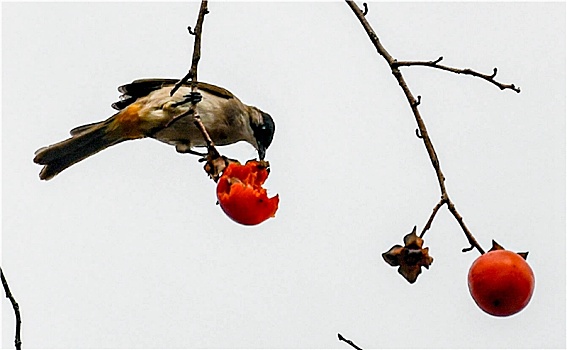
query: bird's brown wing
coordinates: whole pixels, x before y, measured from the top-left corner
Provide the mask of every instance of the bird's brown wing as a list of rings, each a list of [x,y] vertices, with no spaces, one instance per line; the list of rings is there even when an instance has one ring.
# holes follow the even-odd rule
[[[139,98],[146,96],[152,92],[166,86],[174,86],[179,81],[176,79],[170,79],[152,78],[150,79],[141,79],[133,81],[134,82],[119,87],[118,91],[122,93],[120,100],[112,104],[112,107],[117,110],[121,110],[128,106]],[[198,82],[198,87],[199,89],[223,98],[230,99],[235,97],[232,93],[225,89],[214,85],[202,82]],[[184,84],[184,86],[190,86],[190,82]]]

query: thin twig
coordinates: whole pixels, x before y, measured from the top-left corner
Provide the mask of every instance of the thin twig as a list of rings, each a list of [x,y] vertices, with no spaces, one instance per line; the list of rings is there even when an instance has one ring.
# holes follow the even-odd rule
[[[205,141],[207,149],[207,156],[201,160],[206,162],[204,169],[215,182],[220,178],[221,173],[230,163],[235,161],[220,155],[213,141],[201,120],[196,107],[199,101],[191,99],[191,109],[183,114],[176,116],[168,123],[166,127],[170,125],[181,118],[191,116],[195,125],[200,131]],[[188,73],[180,80],[176,83],[170,94],[171,97],[182,85],[187,83],[191,78],[191,94],[195,95],[198,91],[198,65],[201,55],[201,41],[203,25],[205,15],[209,13],[207,6],[207,0],[202,0],[195,28],[188,27],[189,34],[195,37],[194,42],[194,47],[191,67]]]
[[[426,232],[431,226],[434,219],[439,209],[447,202],[446,198],[441,198],[441,199],[433,209],[432,213],[430,216],[419,237],[422,238]]]
[[[197,82],[197,66],[200,59],[201,47],[201,40],[202,30],[205,14],[209,13],[208,12],[207,5],[208,0],[202,0],[198,17],[196,25],[193,31],[189,30],[190,34],[195,37],[194,42],[194,48],[191,67],[187,74],[183,78],[177,82],[171,91],[169,96],[172,96],[180,87],[186,83],[191,79],[192,81],[192,88],[196,88]],[[192,89],[193,92],[197,90]]]
[[[17,350],[21,350],[22,341],[21,340],[21,318],[19,306],[12,294],[9,287],[6,279],[4,275],[1,266],[0,268],[1,281],[6,295],[6,296],[10,301],[12,305],[14,312],[16,321],[15,338],[14,344]]]
[[[485,252],[479,244],[466,225],[462,217],[457,210],[453,202],[449,200],[447,202],[448,206],[448,209],[453,215],[461,227],[470,244],[474,247],[482,254],[486,253]],[[468,248],[466,248],[465,251],[468,251]]]
[[[359,347],[352,341],[345,338],[339,333],[338,332],[338,337],[339,341],[341,341],[345,342],[355,349],[358,350],[363,350],[363,349]]]
[[[463,219],[454,206],[448,195],[445,184],[445,177],[442,172],[438,158],[424,122],[419,111],[418,107],[420,99],[416,100],[409,88],[399,68],[401,66],[399,62],[391,56],[381,43],[378,37],[365,17],[363,12],[356,3],[350,0],[346,0],[347,5],[350,7],[368,35],[371,41],[379,53],[387,62],[391,69],[392,73],[398,82],[406,97],[413,113],[419,130],[418,136],[422,139],[436,174],[440,189],[442,199],[436,206],[428,222],[422,232],[422,236],[429,227],[430,227],[434,217],[441,206],[447,202],[448,208],[460,225],[469,242],[473,246],[483,255],[484,251],[465,224]],[[435,66],[443,59],[441,57],[434,61],[427,62],[427,65]]]
[[[502,90],[506,89],[510,89],[520,94],[520,88],[515,86],[515,84],[504,84],[499,82],[494,79],[497,73],[497,68],[493,68],[493,73],[489,75],[478,72],[469,68],[461,69],[438,64],[443,57],[441,56],[440,58],[434,61],[396,61],[394,64],[395,67],[408,66],[424,66],[434,68],[451,72],[457,74],[463,74],[478,77],[487,81],[493,84]]]

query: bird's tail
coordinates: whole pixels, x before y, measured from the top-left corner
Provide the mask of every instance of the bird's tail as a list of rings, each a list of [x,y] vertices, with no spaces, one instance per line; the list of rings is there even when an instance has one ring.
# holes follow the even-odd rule
[[[51,179],[65,169],[78,162],[108,147],[129,139],[125,137],[114,128],[112,128],[113,116],[105,121],[81,126],[71,130],[71,138],[40,149],[35,152],[34,162],[44,166],[40,173],[40,179],[45,180]]]

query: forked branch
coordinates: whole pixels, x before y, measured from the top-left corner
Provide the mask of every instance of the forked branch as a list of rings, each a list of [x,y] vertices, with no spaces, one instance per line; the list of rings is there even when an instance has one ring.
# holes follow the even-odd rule
[[[484,74],[468,68],[463,69],[451,67],[439,64],[439,62],[444,58],[441,56],[434,61],[395,61],[393,64],[394,67],[411,66],[424,66],[434,68],[451,72],[457,74],[461,74],[474,76],[485,80],[493,84],[502,90],[510,89],[520,94],[520,88],[515,86],[515,84],[506,84],[496,81],[495,78],[497,74],[497,67],[493,68],[493,73],[489,75],[488,74]]]
[[[414,115],[418,128],[416,135],[423,140],[426,149],[436,174],[441,193],[441,199],[435,207],[427,223],[420,234],[421,238],[430,227],[436,214],[443,205],[447,204],[448,208],[460,225],[469,243],[483,255],[484,251],[465,224],[463,218],[458,212],[454,204],[449,197],[445,184],[445,177],[441,169],[440,163],[431,140],[425,124],[418,108],[421,98],[416,99],[410,90],[399,68],[401,66],[421,65],[450,71],[459,74],[466,74],[476,76],[484,79],[498,86],[502,89],[509,88],[519,93],[519,89],[512,85],[501,84],[495,81],[496,71],[490,76],[475,72],[469,69],[458,69],[440,65],[441,57],[434,61],[423,62],[419,61],[397,61],[384,47],[366,18],[363,11],[359,8],[357,4],[350,0],[346,0],[347,5],[351,8],[353,12],[363,27],[377,51],[386,61],[389,65],[392,73],[398,82],[404,93]]]

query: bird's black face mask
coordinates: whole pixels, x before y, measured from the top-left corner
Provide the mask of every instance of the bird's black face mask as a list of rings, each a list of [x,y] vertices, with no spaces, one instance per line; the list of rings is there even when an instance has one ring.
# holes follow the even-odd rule
[[[264,159],[267,148],[271,145],[273,138],[275,130],[275,126],[274,122],[272,118],[269,114],[260,111],[263,119],[263,123],[259,125],[253,126],[254,137],[256,138],[258,149],[259,159],[262,160]]]

